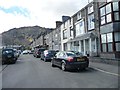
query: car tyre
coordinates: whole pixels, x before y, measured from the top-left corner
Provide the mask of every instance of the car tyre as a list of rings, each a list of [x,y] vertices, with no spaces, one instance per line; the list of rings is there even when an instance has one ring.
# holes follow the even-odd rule
[[[13,61],[12,63],[11,61],[11,64],[15,64],[16,62],[17,61]]]
[[[62,63],[61,69],[64,71],[66,71],[66,64],[64,63]]]
[[[2,61],[2,65],[6,64],[4,63],[6,62]]]
[[[46,62],[47,61],[44,57],[44,62]]]
[[[51,66],[54,67],[55,67],[55,66],[51,60]]]

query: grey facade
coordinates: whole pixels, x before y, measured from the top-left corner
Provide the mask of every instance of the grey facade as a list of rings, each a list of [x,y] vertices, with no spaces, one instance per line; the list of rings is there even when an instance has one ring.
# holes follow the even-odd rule
[[[55,30],[54,30],[50,33],[45,36],[46,43],[51,51],[52,49],[55,50],[61,50],[61,35],[60,30],[61,32],[61,27],[60,27],[62,23],[63,22],[57,21],[56,22],[56,26]]]
[[[64,51],[71,50],[83,52],[84,55],[93,56],[99,56],[103,58],[108,58],[113,59],[120,58],[120,17],[120,1],[116,2],[95,2],[93,1],[80,10],[72,16],[71,17],[67,16],[63,16],[62,19],[63,19],[62,22],[57,21],[55,30],[54,30],[50,33],[48,33],[40,37],[38,41],[39,45],[41,44],[45,45],[44,44],[48,45],[49,48],[48,49],[60,50]],[[37,45],[36,43],[34,42],[35,45]]]
[[[76,13],[67,21],[64,23],[67,25],[64,29],[64,25],[62,26],[62,30],[61,35],[66,29],[67,31],[67,36],[65,39],[63,35],[61,38],[62,38],[62,42],[60,43],[64,44],[62,46],[62,50],[70,50],[79,51],[83,53],[84,55],[97,56],[98,56],[99,50],[98,51],[99,47],[99,43],[98,39],[99,35],[99,27],[98,16],[97,18],[98,14],[98,11],[97,2],[92,2],[90,3],[85,7]],[[73,30],[73,35],[71,35],[73,36],[69,35]]]
[[[47,35],[53,31],[55,29],[51,28],[46,28],[45,32],[42,32],[39,36],[38,38],[34,39],[33,43],[31,44],[32,48],[38,48],[43,47],[48,49],[49,48],[47,43],[46,36]]]
[[[101,50],[100,56],[104,58],[111,58],[115,59],[116,58],[120,58],[120,26],[119,28],[120,24],[120,1],[116,2],[109,2],[99,3],[99,9],[100,13],[99,11],[100,15],[99,17],[100,19],[100,42],[101,48],[100,52]]]

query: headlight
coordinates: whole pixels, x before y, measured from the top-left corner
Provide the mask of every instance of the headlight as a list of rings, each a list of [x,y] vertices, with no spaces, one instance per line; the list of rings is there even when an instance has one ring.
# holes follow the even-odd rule
[[[6,51],[4,52],[8,53],[10,52]]]

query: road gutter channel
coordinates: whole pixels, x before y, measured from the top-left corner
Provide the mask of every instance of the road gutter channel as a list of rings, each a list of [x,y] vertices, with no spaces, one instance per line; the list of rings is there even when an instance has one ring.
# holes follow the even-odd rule
[[[92,67],[93,69],[101,72],[105,73],[116,76],[120,76],[119,74],[114,73],[103,70],[95,67]]]
[[[2,72],[8,65],[3,66],[5,67],[2,66],[2,70],[0,72],[1,74]]]

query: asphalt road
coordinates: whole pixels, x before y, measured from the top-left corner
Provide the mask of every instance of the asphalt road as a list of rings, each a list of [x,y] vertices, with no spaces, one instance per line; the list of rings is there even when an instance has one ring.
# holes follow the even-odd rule
[[[21,55],[16,64],[12,64],[5,67],[5,68],[2,72],[2,87],[5,88],[117,88],[118,86],[118,76],[113,75],[108,73],[105,73],[95,69],[91,66],[84,71],[71,71],[73,72],[66,71],[66,72],[61,70],[60,68],[54,67],[55,68],[51,67],[51,66],[50,62],[46,62],[42,61],[38,58],[36,58],[31,55]]]

